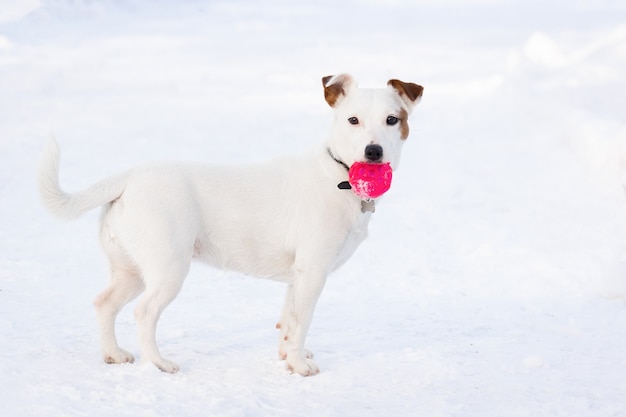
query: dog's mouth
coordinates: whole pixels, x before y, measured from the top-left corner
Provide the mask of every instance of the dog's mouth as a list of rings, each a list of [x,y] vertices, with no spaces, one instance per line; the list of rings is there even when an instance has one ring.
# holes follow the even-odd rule
[[[327,151],[330,157],[337,163],[343,167],[349,172],[352,165],[357,164],[385,164],[389,165],[392,163],[389,161],[385,161],[383,157],[383,150],[382,146],[378,145],[368,145],[365,149],[364,158],[360,160],[356,160],[349,164],[345,161],[337,157],[329,146],[327,149]]]
[[[384,155],[383,146],[376,144],[370,144],[365,147],[364,151],[364,155],[362,160],[356,160],[352,163],[366,163],[375,164],[390,163],[387,161],[385,161],[383,157]],[[337,157],[330,148],[326,148],[329,154],[333,160],[342,166],[347,170],[349,170],[351,165]]]

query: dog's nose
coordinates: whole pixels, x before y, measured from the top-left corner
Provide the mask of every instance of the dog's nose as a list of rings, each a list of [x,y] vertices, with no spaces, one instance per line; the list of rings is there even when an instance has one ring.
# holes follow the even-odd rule
[[[365,147],[365,157],[368,161],[373,162],[379,162],[382,160],[383,154],[383,150],[382,146],[375,144],[370,144]]]

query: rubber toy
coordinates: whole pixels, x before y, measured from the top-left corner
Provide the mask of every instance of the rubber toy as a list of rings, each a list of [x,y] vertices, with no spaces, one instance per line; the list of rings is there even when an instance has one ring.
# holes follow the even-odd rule
[[[392,169],[389,163],[378,163],[354,162],[349,170],[349,182],[355,194],[364,199],[374,199],[379,197],[389,190],[392,179]]]

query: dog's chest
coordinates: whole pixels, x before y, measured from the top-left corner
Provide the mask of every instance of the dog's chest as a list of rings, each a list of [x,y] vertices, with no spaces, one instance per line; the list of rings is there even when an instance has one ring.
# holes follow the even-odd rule
[[[347,261],[354,253],[360,244],[366,239],[368,232],[368,226],[371,214],[369,211],[359,216],[357,220],[347,232],[345,236],[344,241],[338,253],[333,269],[337,268]]]

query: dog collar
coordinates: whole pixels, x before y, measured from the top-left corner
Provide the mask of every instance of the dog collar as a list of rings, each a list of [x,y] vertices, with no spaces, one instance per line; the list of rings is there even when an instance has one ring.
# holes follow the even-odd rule
[[[346,163],[335,157],[330,148],[327,148],[328,153],[333,160],[342,166],[347,170],[345,171],[349,171],[349,167]],[[340,189],[350,189],[352,188],[349,182],[350,181],[342,181],[336,186]]]
[[[349,171],[349,167],[346,163],[335,157],[330,148],[327,148],[328,153],[333,160],[342,166],[347,170],[345,171]],[[347,181],[343,181],[338,184],[338,188],[341,189],[350,189],[352,188],[349,182]]]
[[[372,214],[375,210],[375,201],[372,199],[365,200],[361,200],[361,213],[372,212]],[[335,157],[330,147],[327,150],[330,157],[336,162],[342,166],[349,172],[349,167],[346,163]],[[352,188],[349,181],[342,181],[336,186],[340,189],[344,190],[348,190]]]
[[[349,167],[346,163],[335,157],[329,146],[327,149],[327,151],[328,153],[334,161],[343,166],[346,170],[347,171],[349,171]]]

